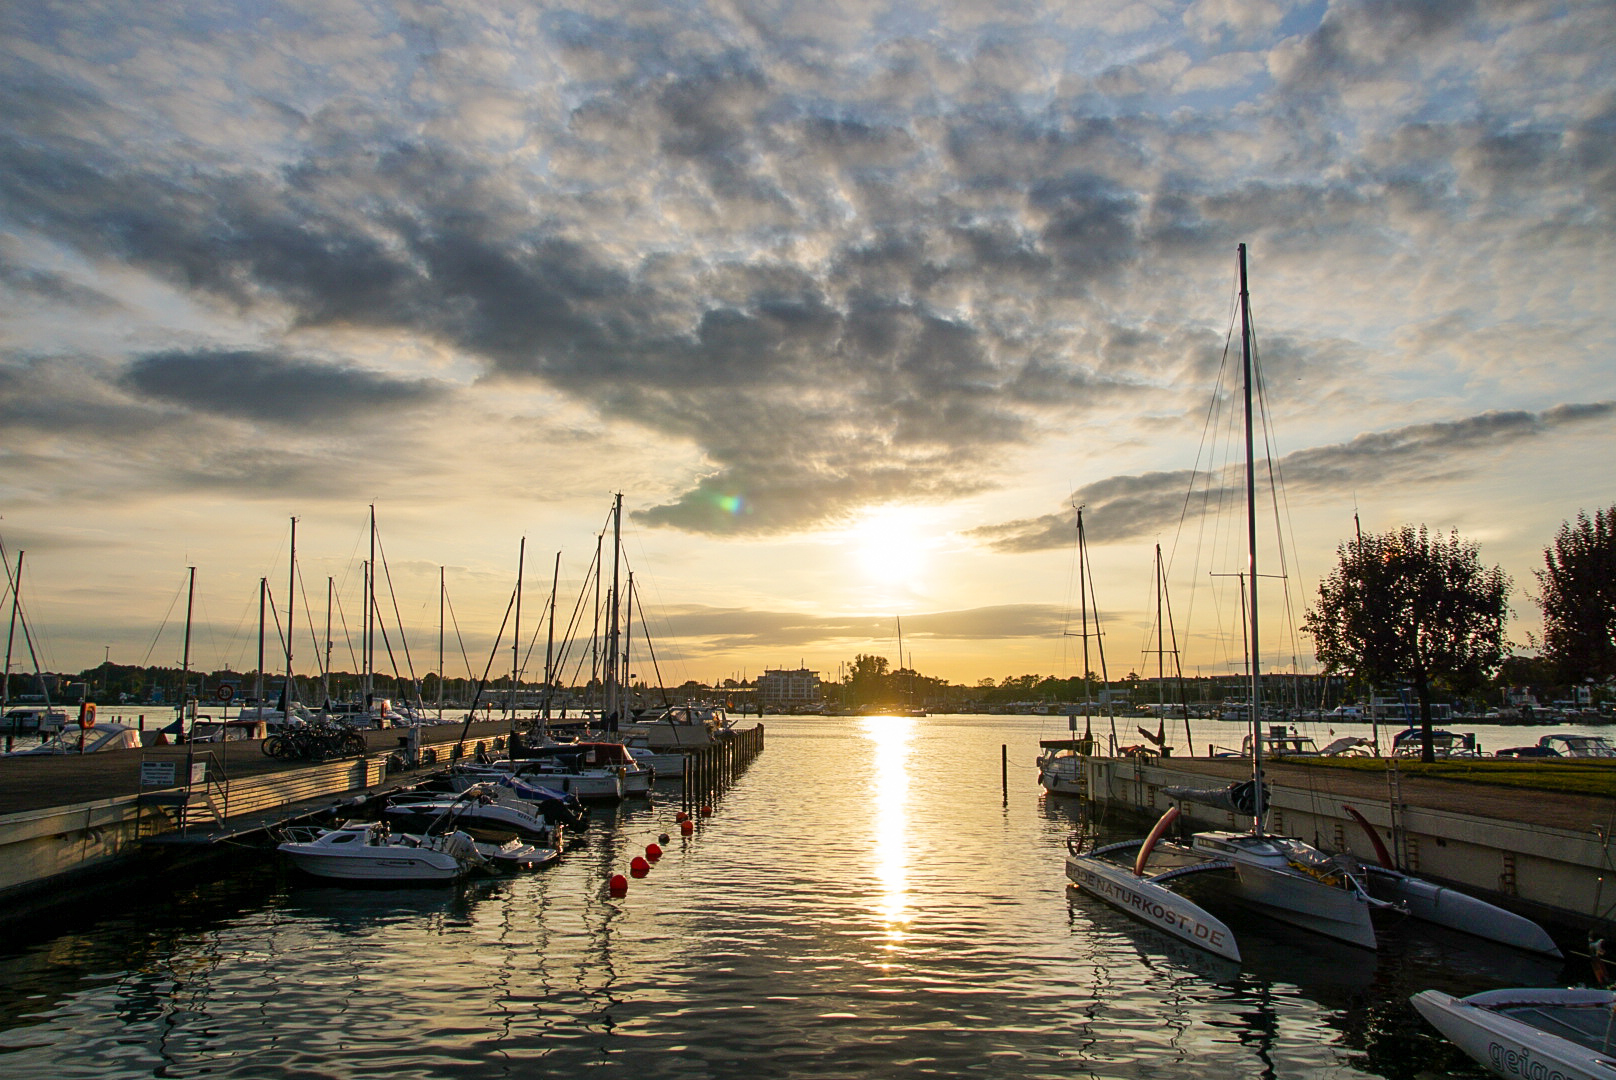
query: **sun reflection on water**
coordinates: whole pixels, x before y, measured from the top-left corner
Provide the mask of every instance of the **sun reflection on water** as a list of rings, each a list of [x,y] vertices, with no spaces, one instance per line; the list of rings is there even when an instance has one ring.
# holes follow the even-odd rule
[[[908,917],[907,884],[909,847],[908,828],[908,763],[916,725],[912,717],[873,716],[860,719],[860,732],[874,744],[875,756],[870,802],[874,809],[874,870],[881,887],[879,914],[890,942],[902,941]]]

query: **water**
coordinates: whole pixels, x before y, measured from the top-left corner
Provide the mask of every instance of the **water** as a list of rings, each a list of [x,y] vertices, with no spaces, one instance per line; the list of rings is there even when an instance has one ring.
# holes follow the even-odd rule
[[[0,961],[0,1074],[16,1077],[569,1077],[698,1078],[983,1076],[994,1077],[1395,1077],[1481,1074],[1419,1022],[1406,997],[1429,986],[1457,993],[1559,979],[1559,967],[1459,937],[1399,927],[1378,955],[1234,919],[1247,960],[1239,969],[1184,947],[1066,888],[1061,858],[1077,807],[1042,798],[1032,765],[1039,737],[1058,737],[1047,717],[768,718],[768,747],[689,839],[674,824],[675,799],[626,805],[561,862],[536,873],[434,890],[359,890],[309,884],[250,850],[202,872],[168,874],[149,895],[109,886],[100,904],[12,929]],[[665,831],[667,854],[619,900],[609,897],[605,882]],[[1008,804],[1000,793],[1000,744],[1011,760]]]

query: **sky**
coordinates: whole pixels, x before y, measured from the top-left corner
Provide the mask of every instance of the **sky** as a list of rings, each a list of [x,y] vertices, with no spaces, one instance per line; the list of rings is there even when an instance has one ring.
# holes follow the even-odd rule
[[[1170,0],[971,3],[243,0],[74,0],[3,5],[0,34],[0,532],[45,669],[181,661],[187,568],[196,567],[192,667],[255,666],[260,578],[282,614],[293,596],[297,670],[310,671],[331,609],[337,669],[354,670],[372,506],[382,547],[381,605],[401,670],[436,670],[442,576],[450,675],[482,672],[522,570],[524,675],[541,678],[552,575],[563,639],[620,492],[624,551],[662,682],[709,681],[807,665],[829,678],[864,652],[902,659],[952,682],[1083,673],[1082,645],[1105,650],[1109,673],[1154,670],[1157,544],[1185,671],[1232,670],[1244,650],[1230,622],[1230,451],[1237,402],[1236,245],[1247,244],[1263,408],[1257,446],[1264,491],[1278,492],[1258,561],[1263,626],[1292,626],[1354,528],[1456,531],[1516,581],[1510,637],[1525,648],[1540,627],[1533,574],[1560,523],[1616,502],[1616,4],[1591,2]],[[1263,666],[1309,668],[1307,641],[1274,629]],[[1079,580],[1074,507],[1082,506],[1088,561]]]

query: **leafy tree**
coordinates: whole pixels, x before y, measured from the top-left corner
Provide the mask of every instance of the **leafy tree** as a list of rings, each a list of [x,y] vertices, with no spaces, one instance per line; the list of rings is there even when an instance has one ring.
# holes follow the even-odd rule
[[[1504,635],[1511,581],[1500,568],[1481,565],[1476,545],[1453,533],[1445,538],[1406,526],[1384,534],[1371,534],[1340,544],[1338,565],[1320,586],[1318,603],[1306,614],[1302,628],[1315,639],[1317,656],[1327,673],[1351,672],[1375,684],[1406,681],[1413,685],[1420,707],[1423,761],[1432,761],[1431,686],[1439,681],[1459,691],[1479,684],[1503,662],[1507,644]]]
[[[1551,546],[1544,551],[1546,567],[1534,573],[1542,590],[1539,600],[1544,615],[1544,654],[1564,681],[1616,677],[1616,505],[1589,515],[1580,511],[1575,524],[1563,523]]]

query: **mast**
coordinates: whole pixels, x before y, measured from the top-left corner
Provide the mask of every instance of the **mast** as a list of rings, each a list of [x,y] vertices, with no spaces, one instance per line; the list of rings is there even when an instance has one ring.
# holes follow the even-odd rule
[[[188,747],[190,730],[186,723],[187,710],[192,617],[194,605],[194,591],[195,567],[188,568],[188,591],[187,610],[182,659],[182,676],[180,692],[180,733],[187,738]]]
[[[627,578],[623,611],[622,640],[622,648],[619,685],[620,695],[623,705],[620,713],[626,713],[631,709],[632,693],[632,674],[629,660],[632,641],[632,619],[634,603],[634,573],[630,571]],[[627,717],[620,715],[620,720]]]
[[[519,542],[519,559],[515,598],[515,620],[513,628],[513,663],[510,701],[510,726],[514,735],[516,727],[517,703],[517,691],[519,675],[521,642],[520,637],[520,625],[522,590],[525,556],[525,536]]]
[[[322,671],[323,708],[328,711],[331,704],[331,656],[333,644],[332,637],[332,612],[334,604],[334,578],[328,575],[327,609],[324,644],[324,660]]]
[[[264,715],[264,704],[263,699],[265,675],[265,642],[268,599],[267,588],[267,577],[261,577],[260,582],[259,623],[257,665],[257,673],[254,692],[260,720]]]
[[[439,723],[442,721],[444,698],[444,652],[445,634],[444,625],[445,603],[445,568],[440,565],[439,627],[438,644],[438,658],[439,682],[436,707]]]
[[[607,730],[616,730],[619,720],[621,691],[618,680],[619,627],[620,581],[619,575],[621,532],[621,513],[622,495],[618,492],[614,497],[613,520],[613,532],[614,536],[612,581],[607,618],[607,650],[605,671],[604,702],[605,715],[601,718],[608,721],[610,725]]]
[[[1264,816],[1261,725],[1260,720],[1261,685],[1259,664],[1257,542],[1255,492],[1252,335],[1247,269],[1247,247],[1241,242],[1238,249],[1244,395],[1244,417],[1247,529],[1247,573],[1249,577],[1249,651],[1254,794],[1253,815],[1253,833],[1261,833]]]
[[[555,624],[559,577],[559,566],[561,554],[558,550],[555,560],[550,598],[546,656],[545,663],[545,691],[542,714],[543,720],[547,722],[551,715],[551,705],[554,688],[554,674],[553,669]]]
[[[365,706],[367,713],[373,708],[374,690],[375,597],[376,535],[375,508],[372,503],[369,507],[369,558],[366,565],[365,578],[365,617],[362,621],[364,643],[364,690]]]
[[[9,680],[11,671],[14,639],[19,612],[21,575],[25,550],[19,550],[16,577],[10,581],[13,601],[10,617],[4,667],[3,683],[0,683],[0,712],[7,711],[9,704]],[[12,731],[7,733],[6,745],[9,752],[20,725],[20,720],[13,720]],[[8,563],[7,572],[10,577],[10,568]]]
[[[296,517],[291,517],[288,602],[288,618],[285,649],[286,677],[283,699],[283,723],[289,725],[294,688],[293,679],[293,643],[295,628],[296,545]]]

